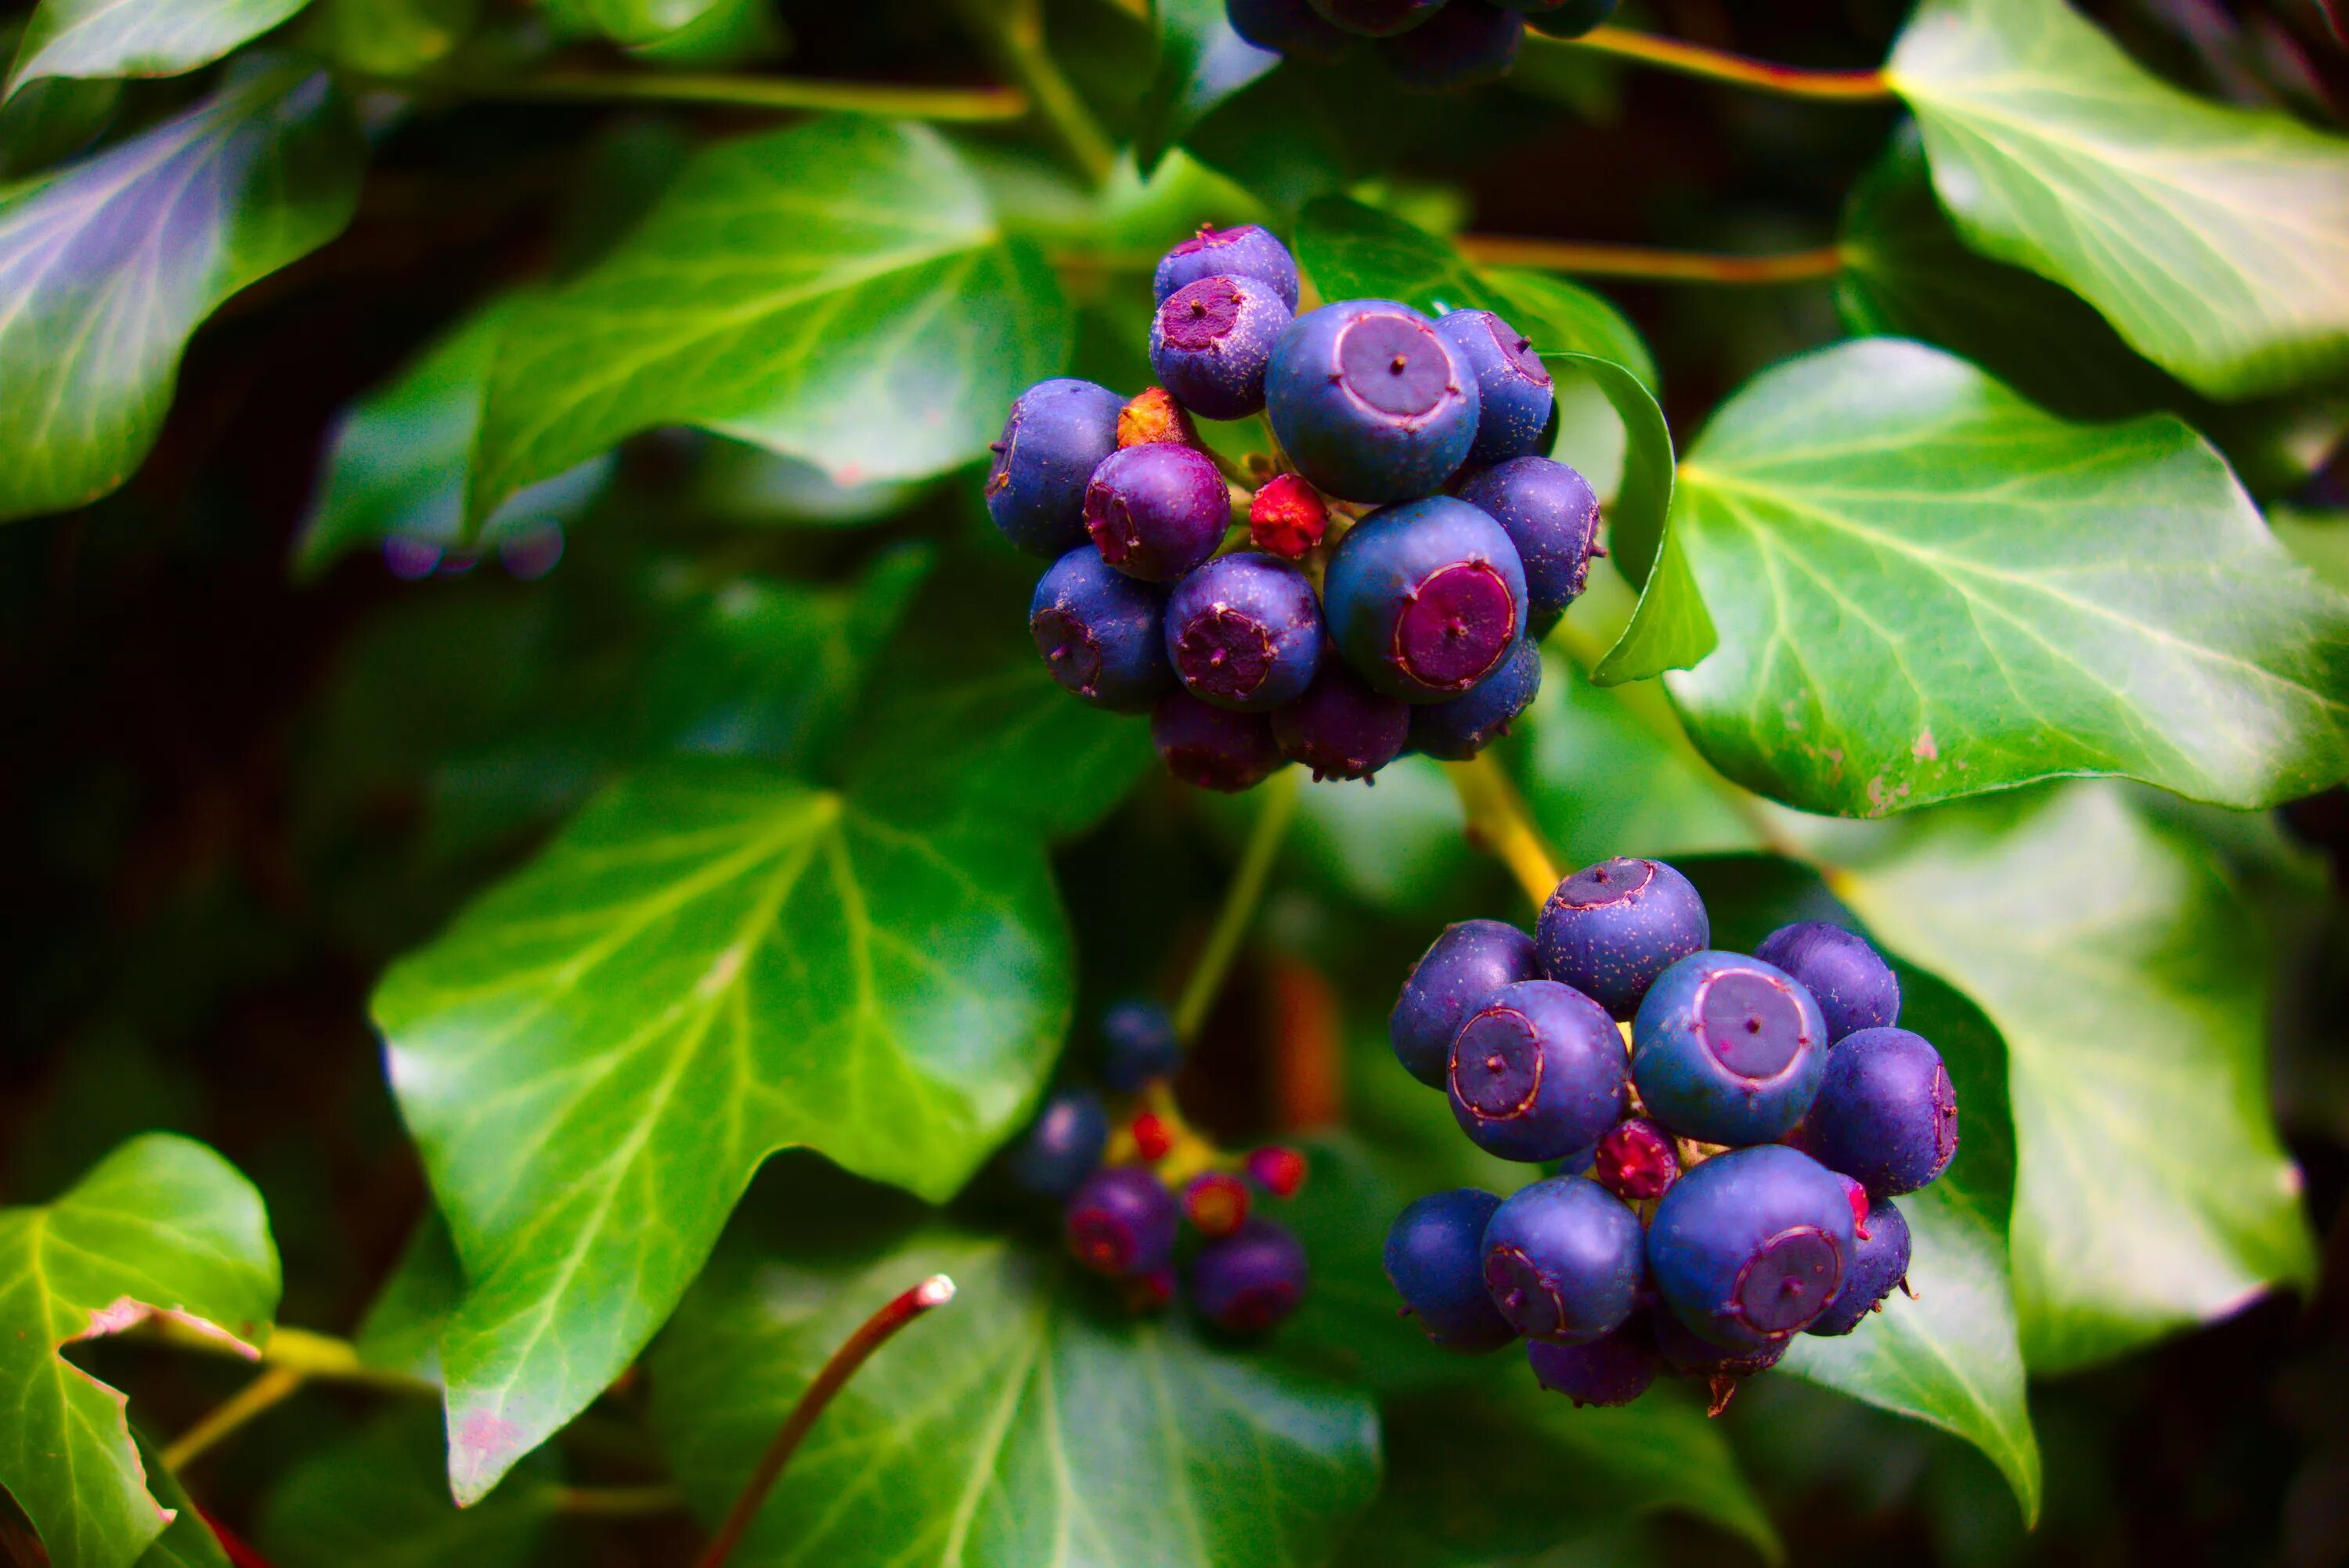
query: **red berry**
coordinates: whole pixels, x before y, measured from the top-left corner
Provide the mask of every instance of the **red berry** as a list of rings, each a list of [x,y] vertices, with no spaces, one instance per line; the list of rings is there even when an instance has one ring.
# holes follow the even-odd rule
[[[1239,1179],[1224,1172],[1208,1172],[1193,1179],[1181,1195],[1185,1216],[1202,1235],[1212,1238],[1221,1237],[1237,1231],[1247,1218],[1250,1203],[1248,1189]]]
[[[1170,443],[1196,447],[1200,442],[1188,413],[1163,387],[1152,387],[1125,404],[1116,418],[1116,440],[1119,448],[1148,444]]]
[[[1837,1179],[1843,1185],[1852,1212],[1856,1236],[1861,1240],[1868,1240],[1868,1221],[1871,1207],[1871,1202],[1864,1185],[1851,1177],[1836,1172]]]
[[[1273,1196],[1285,1199],[1293,1196],[1301,1186],[1307,1174],[1306,1158],[1300,1151],[1283,1146],[1268,1145],[1251,1151],[1245,1160],[1247,1176]]]
[[[1634,1117],[1619,1123],[1599,1142],[1592,1172],[1597,1181],[1627,1202],[1662,1196],[1681,1173],[1673,1140],[1652,1122]]]
[[[1173,1136],[1164,1120],[1155,1113],[1145,1111],[1134,1117],[1131,1129],[1138,1151],[1143,1160],[1154,1163],[1164,1158],[1172,1148]]]
[[[1327,506],[1312,486],[1295,474],[1276,475],[1257,491],[1249,509],[1251,541],[1259,548],[1287,560],[1298,561],[1322,542],[1328,526]]]

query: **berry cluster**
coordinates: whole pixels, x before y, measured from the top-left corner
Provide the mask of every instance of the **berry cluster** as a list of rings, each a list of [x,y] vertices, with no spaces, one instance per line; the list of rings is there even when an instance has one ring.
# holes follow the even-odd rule
[[[1084,700],[1114,712],[1150,712],[1158,752],[1174,777],[1207,789],[1244,790],[1293,759],[1321,778],[1368,779],[1408,748],[1450,760],[1474,757],[1533,701],[1541,674],[1537,643],[1585,586],[1599,518],[1596,496],[1579,473],[1547,458],[1556,419],[1551,378],[1527,340],[1490,311],[1456,309],[1433,319],[1392,300],[1346,300],[1295,315],[1299,274],[1286,247],[1260,226],[1201,231],[1159,262],[1151,358],[1161,385],[1129,401],[1092,382],[1062,378],[1037,384],[1015,400],[985,487],[990,516],[1014,545],[1053,559],[1031,597],[1030,629],[1056,680]],[[1265,415],[1277,451],[1250,459],[1251,488],[1227,477],[1198,437],[1193,418],[1225,420]]]
[[[1123,1285],[1130,1306],[1143,1312],[1168,1306],[1177,1293],[1176,1251],[1185,1222],[1199,1240],[1183,1274],[1193,1307],[1208,1322],[1230,1333],[1262,1334],[1288,1317],[1301,1302],[1309,1277],[1304,1248],[1288,1227],[1252,1211],[1255,1191],[1283,1200],[1294,1195],[1305,1179],[1305,1158],[1294,1149],[1266,1145],[1237,1159],[1223,1156],[1146,1105],[1181,1063],[1182,1050],[1171,1015],[1156,1003],[1129,999],[1108,1007],[1101,1019],[1102,1082],[1122,1097],[1143,1097],[1116,1139],[1103,1096],[1087,1088],[1066,1088],[1049,1099],[1009,1163],[1015,1182],[1036,1195],[1061,1201],[1065,1243],[1081,1265]]]
[[[1795,1334],[1847,1335],[1907,1276],[1910,1233],[1893,1199],[1938,1179],[1955,1153],[1959,1125],[1951,1079],[1935,1047],[1897,1023],[1898,978],[1866,940],[1836,925],[1806,922],[1775,931],[1752,956],[1709,949],[1710,921],[1695,888],[1669,864],[1619,858],[1568,876],[1542,908],[1536,934],[1486,919],[1448,926],[1413,969],[1391,1018],[1392,1045],[1408,1072],[1449,1094],[1458,1125],[1484,1150],[1555,1171],[1505,1200],[1472,1188],[1431,1194],[1405,1208],[1387,1236],[1385,1269],[1433,1341],[1459,1352],[1488,1353],[1523,1336],[1537,1380],[1582,1404],[1619,1405],[1637,1398],[1663,1368],[1707,1381],[1716,1414],[1742,1377],[1775,1364]]]
[[[1250,44],[1292,57],[1324,61],[1337,58],[1355,37],[1371,38],[1402,85],[1413,90],[1433,91],[1478,86],[1502,77],[1514,63],[1527,26],[1556,38],[1585,36],[1614,13],[1619,0],[1226,0],[1226,15],[1233,30]]]

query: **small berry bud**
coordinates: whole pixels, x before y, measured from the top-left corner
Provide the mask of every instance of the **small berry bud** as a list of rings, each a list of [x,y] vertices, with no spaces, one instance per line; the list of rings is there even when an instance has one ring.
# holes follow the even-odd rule
[[[1305,1156],[1296,1150],[1283,1146],[1268,1145],[1248,1152],[1245,1161],[1247,1176],[1273,1196],[1284,1199],[1293,1196],[1301,1187],[1307,1173]]]
[[[1328,526],[1328,511],[1319,494],[1307,481],[1293,474],[1275,475],[1258,490],[1250,504],[1249,518],[1252,542],[1259,548],[1289,561],[1299,560],[1321,542]]]
[[[1672,1139],[1651,1122],[1635,1118],[1621,1121],[1601,1140],[1597,1149],[1593,1174],[1598,1182],[1628,1202],[1661,1197],[1680,1176],[1679,1161]]]
[[[1862,1241],[1869,1239],[1868,1223],[1871,1202],[1864,1184],[1850,1177],[1837,1172],[1837,1177],[1843,1186],[1851,1209],[1856,1236]]]
[[[1116,438],[1119,448],[1165,442],[1197,448],[1200,439],[1188,414],[1164,387],[1152,387],[1125,404],[1117,417]]]
[[[1164,1158],[1173,1146],[1173,1136],[1164,1119],[1153,1112],[1144,1111],[1135,1116],[1131,1126],[1131,1131],[1140,1155],[1146,1161],[1154,1163]]]
[[[1181,1196],[1186,1218],[1202,1235],[1214,1239],[1237,1232],[1247,1218],[1250,1202],[1248,1188],[1236,1177],[1223,1172],[1207,1172],[1192,1180]]]
[[[1170,1305],[1175,1295],[1177,1281],[1173,1266],[1162,1266],[1123,1283],[1127,1308],[1137,1315],[1161,1312]]]

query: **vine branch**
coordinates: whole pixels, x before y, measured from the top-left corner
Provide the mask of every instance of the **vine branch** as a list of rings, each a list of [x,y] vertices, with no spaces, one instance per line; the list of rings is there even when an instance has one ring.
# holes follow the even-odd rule
[[[274,1330],[257,1358],[264,1367],[286,1369],[305,1378],[370,1387],[389,1391],[440,1396],[440,1385],[427,1378],[366,1363],[351,1342],[307,1330],[282,1326]],[[137,1337],[179,1348],[251,1360],[236,1345],[169,1317],[150,1318],[138,1331]]]
[[[1215,924],[1175,1006],[1174,1016],[1177,1037],[1187,1046],[1195,1039],[1223,985],[1226,976],[1259,905],[1273,864],[1298,807],[1299,769],[1291,766],[1278,770],[1261,787],[1257,818]]]
[[[1841,247],[1834,245],[1788,253],[1747,256],[1504,235],[1469,233],[1459,237],[1457,246],[1468,260],[1484,265],[1513,265],[1568,273],[1660,281],[1734,284],[1765,284],[1830,278],[1841,273],[1847,262]]]
[[[268,1367],[236,1393],[203,1416],[162,1450],[160,1456],[164,1470],[176,1473],[252,1419],[292,1397],[308,1380],[304,1373],[285,1366]]]
[[[1096,185],[1105,181],[1116,164],[1112,143],[1050,54],[1045,40],[1040,0],[961,0],[960,8],[971,28],[981,36],[1025,90],[1027,99],[1078,169]]]
[[[772,111],[843,111],[956,123],[1015,121],[1030,112],[1029,96],[1011,87],[943,88],[797,77],[738,75],[564,71],[501,79],[450,76],[387,80],[382,85],[406,89],[444,90],[471,98],[519,101],[645,102],[706,105]]]
[[[1464,762],[1451,762],[1444,765],[1464,808],[1465,835],[1474,847],[1496,857],[1508,868],[1537,909],[1549,898],[1568,872],[1534,824],[1515,785],[1488,753]]]
[[[1882,70],[1817,69],[1777,65],[1678,40],[1606,25],[1574,39],[1554,39],[1529,33],[1526,43],[1535,47],[1579,49],[1629,59],[1681,74],[1727,82],[1784,96],[1836,101],[1885,101],[1897,96]]]

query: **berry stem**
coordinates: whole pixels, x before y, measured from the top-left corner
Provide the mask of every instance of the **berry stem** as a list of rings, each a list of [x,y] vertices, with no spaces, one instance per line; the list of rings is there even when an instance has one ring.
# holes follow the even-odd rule
[[[902,1328],[930,1310],[952,1300],[957,1287],[947,1276],[936,1274],[900,1294],[868,1318],[837,1348],[796,1402],[698,1563],[697,1568],[723,1568],[802,1439],[827,1406],[867,1360]]]
[[[1489,752],[1466,761],[1444,764],[1463,805],[1465,834],[1474,846],[1500,859],[1519,882],[1530,901],[1538,908],[1554,892],[1568,872],[1529,817],[1520,793]]]
[[[1231,964],[1260,903],[1276,857],[1296,811],[1299,769],[1287,766],[1275,774],[1260,788],[1257,816],[1213,928],[1174,1008],[1175,1033],[1186,1047],[1195,1040],[1221,989]]]
[[[935,88],[907,85],[744,75],[564,71],[502,79],[440,76],[405,80],[358,78],[398,90],[447,92],[468,98],[523,101],[647,102],[707,105],[773,111],[847,111],[907,119],[967,123],[1019,120],[1031,110],[1028,95],[1009,87]]]
[[[163,1468],[176,1473],[252,1419],[293,1396],[307,1380],[304,1373],[282,1365],[268,1367],[229,1398],[207,1413],[160,1452]]]
[[[1889,77],[1881,70],[1817,69],[1777,65],[1673,39],[1612,26],[1603,26],[1574,39],[1554,39],[1529,33],[1526,41],[1528,47],[1587,49],[1683,74],[1735,84],[1784,96],[1827,100],[1869,102],[1889,100],[1896,96]]]
[[[1074,165],[1096,185],[1105,181],[1115,166],[1116,155],[1108,137],[1050,54],[1045,40],[1040,0],[960,0],[966,21],[993,49],[1005,67],[1019,81],[1030,103]]]
[[[1735,284],[1767,284],[1832,278],[1842,271],[1846,259],[1840,246],[1754,256],[1671,251],[1639,246],[1601,244],[1527,237],[1473,233],[1460,236],[1457,246],[1471,262],[1486,265],[1519,266],[1568,273],[1656,281]]]

